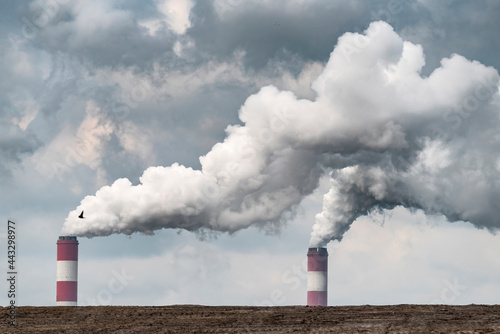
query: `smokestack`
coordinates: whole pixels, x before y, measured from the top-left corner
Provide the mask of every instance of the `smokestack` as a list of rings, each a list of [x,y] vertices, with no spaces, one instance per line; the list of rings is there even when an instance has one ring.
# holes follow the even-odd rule
[[[315,247],[313,248],[309,248],[307,255],[308,259],[307,293],[307,306],[327,306],[327,294],[328,276],[327,274],[328,258],[327,248]]]
[[[56,302],[57,306],[77,306],[77,288],[78,266],[78,242],[76,236],[59,236],[59,240],[57,242],[57,283]]]

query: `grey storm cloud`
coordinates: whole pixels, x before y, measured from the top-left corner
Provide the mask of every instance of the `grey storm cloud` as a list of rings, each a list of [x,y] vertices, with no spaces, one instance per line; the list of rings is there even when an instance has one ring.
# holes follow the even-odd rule
[[[31,5],[31,12],[26,14],[33,19],[37,38],[33,40],[39,48],[54,52],[62,52],[70,54],[84,62],[88,62],[92,65],[114,67],[131,67],[142,68],[164,58],[171,59],[173,54],[173,44],[176,40],[174,34],[164,27],[157,36],[151,36],[147,33],[147,29],[137,24],[141,14],[133,8],[120,9],[112,6],[107,2],[89,2],[77,1],[58,6],[43,16],[43,4],[39,6]],[[46,18],[40,28],[36,28],[37,20],[40,17]]]
[[[1,125],[0,130],[3,134],[0,138],[0,169],[1,181],[3,181],[10,176],[12,168],[20,163],[24,157],[32,155],[40,145],[40,144],[36,138],[32,133],[23,133],[17,126],[11,125]]]
[[[257,1],[225,0],[194,1],[189,18],[192,25],[182,34],[176,34],[163,22],[157,28],[154,35],[149,34],[144,22],[161,19],[163,15],[158,9],[158,2],[146,1],[139,4],[128,1],[117,5],[110,2],[86,1],[53,1],[50,6],[40,1],[29,2],[29,6],[17,5],[18,27],[22,27],[36,46],[51,53],[62,52],[78,57],[82,62],[95,66],[130,67],[146,70],[156,61],[166,68],[198,65],[211,59],[231,60],[235,52],[241,51],[245,52],[245,65],[252,70],[261,70],[272,60],[288,58],[286,62],[288,66],[292,66],[291,57],[296,57],[299,62],[295,67],[306,61],[326,61],[332,45],[345,31],[362,32],[370,21],[381,20],[387,21],[405,38],[435,52],[427,57],[433,60],[425,66],[430,70],[438,66],[440,59],[454,52],[496,67],[498,46],[495,33],[500,5],[494,1],[475,2],[454,0],[438,2],[397,0],[393,1],[334,1],[320,0],[308,2],[290,1],[285,4]],[[190,41],[196,46],[178,58],[173,49],[176,42],[185,43]],[[467,25],[467,29],[457,29],[462,25]],[[481,12],[475,17],[470,12]],[[480,35],[481,43],[477,41]]]
[[[420,75],[425,62],[423,47],[404,40],[386,22],[373,22],[364,33],[346,33],[340,37],[323,71],[312,83],[312,88],[317,95],[313,100],[299,99],[293,93],[268,86],[248,98],[238,112],[242,125],[227,126],[225,139],[200,158],[201,169],[197,170],[177,164],[166,167],[150,167],[143,173],[139,184],[133,185],[128,179],[118,179],[110,186],[103,187],[93,196],[86,196],[77,208],[68,215],[61,233],[88,237],[139,232],[150,234],[160,228],[207,229],[232,233],[255,224],[279,223],[307,195],[315,189],[324,170],[331,170],[331,188],[324,198],[322,212],[317,215],[311,238],[311,246],[324,245],[331,240],[340,240],[356,218],[379,208],[392,208],[399,205],[445,215],[450,221],[463,220],[494,231],[500,227],[494,217],[498,216],[497,200],[500,194],[498,148],[499,77],[496,69],[454,54],[441,60],[441,65],[427,76]],[[78,220],[77,215],[82,209],[89,214],[84,222]]]

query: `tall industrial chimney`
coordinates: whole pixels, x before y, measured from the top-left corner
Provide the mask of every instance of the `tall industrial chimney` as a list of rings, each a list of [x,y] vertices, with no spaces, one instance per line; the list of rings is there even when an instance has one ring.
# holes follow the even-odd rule
[[[327,273],[328,261],[328,254],[326,248],[316,247],[318,248],[309,248],[307,255],[308,259],[307,291],[307,306],[327,306],[327,293],[328,277]]]
[[[78,269],[78,242],[76,236],[60,236],[57,242],[57,283],[56,302],[57,306],[77,306],[77,291]]]

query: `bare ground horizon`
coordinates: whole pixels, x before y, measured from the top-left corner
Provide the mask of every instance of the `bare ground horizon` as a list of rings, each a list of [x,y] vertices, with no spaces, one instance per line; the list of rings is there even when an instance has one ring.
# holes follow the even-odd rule
[[[40,307],[24,306],[16,308],[17,327],[9,325],[9,307],[2,307],[3,320],[0,326],[0,333],[184,333],[347,333],[500,333],[500,305],[437,305],[339,306],[319,307],[297,306],[212,306],[190,305],[155,306],[114,306]]]

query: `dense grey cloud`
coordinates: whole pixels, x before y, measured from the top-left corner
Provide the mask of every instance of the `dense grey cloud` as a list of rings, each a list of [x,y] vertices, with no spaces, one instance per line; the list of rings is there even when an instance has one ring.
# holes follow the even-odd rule
[[[24,16],[31,24],[25,25],[32,28],[33,41],[37,47],[53,52],[64,52],[75,56],[83,63],[98,66],[118,67],[123,66],[132,67],[141,67],[171,54],[175,36],[167,27],[163,27],[157,36],[152,36],[147,32],[147,28],[141,26],[137,21],[141,20],[152,19],[151,15],[159,16],[158,11],[152,11],[153,3],[144,2],[139,8],[131,3],[125,3],[119,6],[111,2],[88,1],[62,2],[55,1],[48,3],[41,1],[34,1],[29,7]]]
[[[0,139],[0,172],[1,178],[0,182],[5,181],[11,176],[11,169],[19,165],[22,160],[25,156],[29,156],[35,152],[39,144],[35,137],[32,134],[24,135],[17,127],[1,125],[0,128],[2,135]]]

